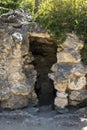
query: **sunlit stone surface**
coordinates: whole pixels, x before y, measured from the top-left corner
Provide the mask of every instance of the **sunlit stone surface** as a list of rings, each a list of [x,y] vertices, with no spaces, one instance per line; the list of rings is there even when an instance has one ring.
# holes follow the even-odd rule
[[[86,77],[85,76],[87,72],[87,66],[83,65],[81,61],[81,58],[80,51],[83,47],[84,45],[82,41],[78,39],[78,37],[74,34],[67,34],[67,37],[64,43],[60,46],[58,46],[57,53],[57,63],[52,66],[51,70],[53,73],[48,74],[49,78],[51,78],[54,82],[54,87],[57,91],[57,92],[54,104],[55,104],[56,108],[64,108],[69,105],[73,105],[75,106],[81,103],[85,100],[87,99],[86,81]],[[68,96],[65,96],[66,95]]]
[[[4,14],[0,16],[0,97],[1,107],[6,108],[14,109],[17,108],[21,108],[31,104],[34,105],[37,103],[37,97],[34,90],[34,86],[36,81],[37,73],[34,68],[34,67],[31,63],[34,59],[29,49],[29,32],[31,32],[37,30],[36,23],[33,22],[33,19],[27,11],[24,11],[20,9],[19,9],[12,12]]]

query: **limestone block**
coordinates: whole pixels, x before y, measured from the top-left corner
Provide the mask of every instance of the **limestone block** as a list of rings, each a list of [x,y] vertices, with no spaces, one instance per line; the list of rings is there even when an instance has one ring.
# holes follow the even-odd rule
[[[72,50],[67,50],[67,49],[63,51],[58,53],[57,56],[57,63],[77,63],[81,61],[81,57],[79,53]]]
[[[83,77],[77,77],[74,79],[69,79],[68,82],[68,88],[71,90],[77,90],[75,91],[83,89],[86,85],[86,77],[82,76]]]
[[[59,63],[54,64],[51,68],[51,71],[55,73],[51,73],[52,75],[56,75],[53,77],[57,76],[55,77],[60,76],[58,78],[62,76],[66,78],[70,78],[70,75],[72,77],[76,76],[80,77],[81,76],[85,76],[85,75],[87,71],[87,66],[84,65],[80,62],[75,64],[71,63],[61,63],[57,64]]]
[[[25,83],[26,84],[18,82],[16,83],[15,81],[15,84],[11,86],[11,90],[10,91],[16,95],[21,95],[26,96],[24,95],[29,95],[29,94],[31,90],[31,86],[30,86]]]
[[[12,94],[9,99],[5,100],[1,102],[1,107],[4,108],[14,109],[26,107],[27,106],[29,101],[28,97],[21,95],[14,95]]]
[[[82,49],[84,45],[83,41],[82,41],[74,34],[67,34],[67,37],[65,41],[62,46],[62,48],[69,48],[67,49],[71,48],[75,51],[81,50]]]
[[[71,72],[72,74],[78,77],[85,76],[87,72],[87,66],[82,64],[82,62],[80,62],[78,63],[73,65]]]
[[[69,95],[69,99],[73,101],[81,102],[85,100],[86,98],[87,100],[87,90],[83,89],[85,90],[77,91],[71,91],[71,94]]]
[[[54,103],[57,109],[59,108],[63,109],[64,108],[68,105],[68,99],[66,98],[62,98],[56,97]]]
[[[64,92],[60,92],[58,90],[56,94],[58,96],[56,97],[63,98],[67,98],[68,94]]]
[[[72,64],[60,63],[57,65],[57,71],[55,73],[55,78],[56,82],[58,78],[58,80],[66,80],[68,78],[72,77],[72,73],[71,72],[73,67]]]
[[[65,92],[66,91],[68,86],[67,81],[63,81],[59,82],[54,81],[54,87],[57,91],[61,92]]]

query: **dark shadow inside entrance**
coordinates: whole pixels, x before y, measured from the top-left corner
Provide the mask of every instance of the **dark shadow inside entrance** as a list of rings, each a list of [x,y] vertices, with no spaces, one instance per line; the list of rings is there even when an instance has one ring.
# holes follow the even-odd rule
[[[37,72],[37,80],[35,85],[35,89],[39,102],[39,106],[46,105],[51,105],[49,104],[53,105],[55,96],[55,92],[56,93],[54,88],[52,80],[49,79],[48,74],[49,72],[50,74],[50,70],[53,64],[56,63],[56,56],[57,46],[53,44],[42,43],[34,41],[32,42],[30,42],[30,49],[34,57],[34,59],[33,63]]]

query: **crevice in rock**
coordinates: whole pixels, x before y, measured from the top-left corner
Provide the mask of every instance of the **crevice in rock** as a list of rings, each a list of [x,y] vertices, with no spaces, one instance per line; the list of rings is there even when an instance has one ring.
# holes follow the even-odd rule
[[[53,64],[56,63],[56,57],[57,45],[48,43],[38,42],[34,40],[32,41],[31,39],[30,44],[30,50],[32,53],[34,57],[34,59],[33,64],[37,72],[37,80],[35,84],[35,89],[39,102],[39,106],[48,105],[52,105],[52,107],[54,103],[54,99],[56,94],[56,89],[55,91],[53,83],[51,79],[49,79],[48,74],[49,72],[50,74],[50,70]]]

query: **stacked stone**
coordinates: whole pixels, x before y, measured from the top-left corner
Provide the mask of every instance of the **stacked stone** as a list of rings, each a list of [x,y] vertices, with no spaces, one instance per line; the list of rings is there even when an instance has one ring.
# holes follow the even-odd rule
[[[86,77],[85,76],[87,72],[87,67],[82,64],[81,59],[80,51],[83,47],[84,45],[82,41],[78,39],[78,37],[74,34],[68,34],[66,39],[64,43],[60,46],[58,47],[57,52],[57,63],[53,65],[51,69],[54,72],[48,75],[54,82],[54,87],[57,91],[55,101],[54,103],[57,109],[58,108],[64,109],[66,106],[71,105],[75,106],[81,103],[86,99],[87,99],[86,81]]]
[[[31,63],[34,59],[29,49],[29,33],[30,23],[28,22],[31,22],[31,27],[32,25],[32,17],[25,11],[24,13],[24,11],[20,9],[10,13],[4,14],[0,17],[0,97],[1,107],[4,108],[8,108],[12,109],[21,108],[27,106],[28,104],[33,105],[31,104],[35,105],[37,102],[37,97],[34,90],[34,85],[36,81],[37,73],[34,68],[34,67]],[[27,70],[27,75],[26,73]]]

